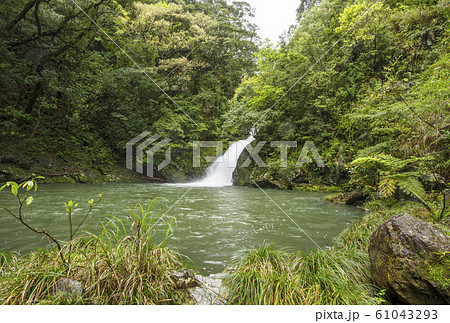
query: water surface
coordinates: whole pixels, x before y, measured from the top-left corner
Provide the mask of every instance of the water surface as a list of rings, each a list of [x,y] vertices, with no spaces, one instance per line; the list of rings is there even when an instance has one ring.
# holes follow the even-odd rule
[[[126,219],[126,209],[140,203],[146,206],[156,197],[161,198],[154,209],[155,215],[164,216],[163,220],[176,219],[173,236],[169,244],[191,259],[193,266],[203,274],[221,272],[234,256],[268,241],[276,247],[292,251],[303,250],[308,251],[318,246],[325,247],[331,244],[334,237],[352,222],[362,215],[362,211],[356,208],[328,203],[321,199],[327,194],[292,191],[268,190],[262,191],[258,188],[236,187],[197,187],[160,184],[48,184],[39,186],[38,192],[34,193],[34,202],[24,209],[25,218],[36,227],[45,227],[47,231],[62,239],[67,239],[67,218],[63,202],[70,200],[80,203],[80,208],[72,215],[77,226],[88,206],[87,201],[102,192],[103,200],[83,226],[84,229],[98,232],[101,222],[106,220],[109,214]],[[46,240],[26,229],[3,210],[0,210],[0,249],[28,252],[34,248],[48,246]],[[6,189],[0,193],[0,206],[6,206],[16,210],[16,204],[9,191]],[[312,238],[313,242],[298,228],[300,227]],[[158,225],[162,230],[165,221],[160,221]]]

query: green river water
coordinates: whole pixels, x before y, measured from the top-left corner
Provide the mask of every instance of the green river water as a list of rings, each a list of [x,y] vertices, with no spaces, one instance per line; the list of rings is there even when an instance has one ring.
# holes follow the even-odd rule
[[[86,221],[83,229],[98,233],[102,221],[106,221],[109,214],[125,219],[127,207],[132,207],[138,203],[147,206],[153,198],[161,198],[154,208],[155,216],[159,217],[165,214],[163,220],[176,219],[172,238],[169,244],[191,260],[193,267],[201,274],[221,273],[234,257],[249,249],[267,242],[289,251],[310,250],[319,246],[323,248],[331,244],[334,237],[352,222],[362,215],[363,211],[353,207],[332,204],[322,200],[326,194],[294,191],[287,191],[241,187],[195,187],[164,184],[48,184],[39,186],[38,192],[33,193],[34,202],[24,209],[24,216],[34,227],[45,227],[47,231],[62,239],[67,239],[67,218],[63,202],[71,200],[80,204],[80,208],[73,213],[74,225],[77,226],[88,207],[88,200],[97,197],[99,193],[103,193],[103,200]],[[4,211],[0,209],[0,249],[27,252],[38,247],[45,247],[49,244],[38,235],[29,231]],[[8,189],[0,192],[0,205],[16,210],[17,205]],[[159,221],[158,226],[163,229],[165,221]],[[310,237],[305,236],[301,229]]]

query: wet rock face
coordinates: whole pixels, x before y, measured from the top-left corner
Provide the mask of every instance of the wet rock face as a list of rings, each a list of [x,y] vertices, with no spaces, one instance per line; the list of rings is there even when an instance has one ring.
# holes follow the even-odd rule
[[[218,274],[216,275],[212,275],[208,277],[205,277],[198,275],[195,276],[197,281],[199,282],[199,286],[192,288],[188,289],[190,293],[196,301],[198,305],[225,305],[227,302],[223,295],[224,291],[223,280],[228,276],[225,274]]]
[[[82,297],[83,293],[83,290],[82,283],[76,280],[64,278],[60,279],[52,289],[50,294],[53,296],[64,295],[71,296]]]
[[[173,271],[171,275],[176,285],[176,288],[186,290],[193,302],[192,304],[203,305],[221,305],[226,304],[226,300],[223,295],[224,291],[223,280],[228,277],[228,274],[223,273],[211,275],[208,277],[197,275],[190,271]]]
[[[450,304],[450,238],[440,228],[417,219],[409,214],[404,213],[389,219],[379,226],[372,235],[369,247],[369,254],[371,265],[371,271],[375,284],[384,289],[392,301],[418,305],[425,304]]]
[[[254,161],[247,167],[243,166],[247,158],[251,158],[247,150],[244,150],[238,159],[237,166],[233,173],[233,185],[238,186],[245,186],[278,189],[292,189],[292,182],[291,169],[287,168],[274,168],[269,165],[266,167],[259,167]]]

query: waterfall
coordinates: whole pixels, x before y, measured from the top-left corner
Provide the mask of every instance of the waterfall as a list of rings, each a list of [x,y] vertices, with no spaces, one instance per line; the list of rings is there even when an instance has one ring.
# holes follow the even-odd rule
[[[211,166],[207,168],[206,174],[204,178],[198,182],[197,186],[218,187],[226,186],[230,186],[233,184],[232,179],[232,175],[237,165],[239,157],[247,145],[251,143],[255,138],[251,134],[247,139],[236,142],[230,145],[229,149],[225,153],[224,155],[216,159]]]

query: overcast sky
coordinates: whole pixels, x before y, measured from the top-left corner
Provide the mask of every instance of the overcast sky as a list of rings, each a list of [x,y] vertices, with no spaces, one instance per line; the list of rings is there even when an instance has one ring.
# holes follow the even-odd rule
[[[259,26],[259,34],[262,39],[269,38],[275,45],[283,32],[287,32],[290,26],[296,23],[296,10],[300,4],[300,0],[243,0],[249,3],[252,7],[256,9],[253,22]]]

